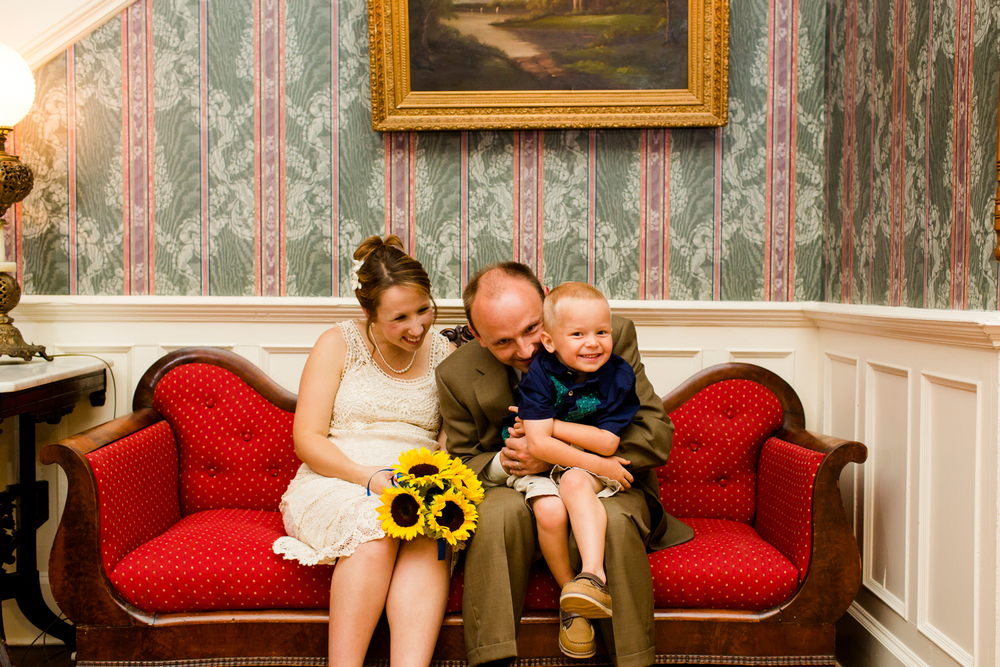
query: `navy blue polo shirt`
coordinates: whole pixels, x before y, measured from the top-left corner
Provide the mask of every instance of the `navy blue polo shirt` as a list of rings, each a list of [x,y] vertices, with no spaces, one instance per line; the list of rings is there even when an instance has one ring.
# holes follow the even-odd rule
[[[577,372],[567,368],[555,355],[543,349],[539,352],[519,384],[518,416],[523,420],[537,420],[552,419],[591,425],[618,435],[629,425],[639,409],[640,403],[635,390],[636,379],[632,366],[619,356],[612,354],[607,363],[582,383],[576,382]]]

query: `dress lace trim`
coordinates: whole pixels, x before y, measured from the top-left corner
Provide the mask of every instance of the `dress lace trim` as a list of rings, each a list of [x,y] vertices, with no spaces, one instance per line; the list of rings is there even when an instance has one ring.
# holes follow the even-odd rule
[[[347,348],[341,382],[334,403],[328,435],[329,440],[354,462],[364,466],[392,467],[402,452],[417,447],[434,448],[441,421],[437,389],[434,375],[436,367],[449,353],[449,342],[436,332],[429,335],[428,371],[420,377],[407,379],[390,377],[374,362],[358,328],[352,321],[339,323]],[[376,513],[381,503],[377,496],[368,496],[364,487],[338,478],[322,476],[303,463],[282,498],[280,506],[287,535],[274,543],[273,550],[284,557],[308,564],[334,563],[338,557],[351,555],[362,543],[385,537]]]

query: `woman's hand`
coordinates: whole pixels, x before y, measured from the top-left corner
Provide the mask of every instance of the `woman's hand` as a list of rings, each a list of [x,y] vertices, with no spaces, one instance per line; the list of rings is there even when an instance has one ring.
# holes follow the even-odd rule
[[[382,491],[387,487],[393,486],[393,472],[376,467],[370,467],[370,475],[367,487],[372,495],[381,495]]]
[[[630,461],[618,456],[614,456],[607,457],[601,457],[605,460],[601,466],[602,470],[596,472],[602,476],[618,481],[625,489],[629,489],[633,480],[633,476],[624,466],[629,465]]]

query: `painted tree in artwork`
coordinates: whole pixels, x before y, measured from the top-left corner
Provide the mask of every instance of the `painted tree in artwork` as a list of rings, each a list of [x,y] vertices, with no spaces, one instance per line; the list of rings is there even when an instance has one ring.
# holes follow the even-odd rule
[[[454,6],[452,0],[408,0],[408,13],[411,62],[426,65],[429,60],[429,43],[434,36],[442,30],[441,20],[454,16]]]

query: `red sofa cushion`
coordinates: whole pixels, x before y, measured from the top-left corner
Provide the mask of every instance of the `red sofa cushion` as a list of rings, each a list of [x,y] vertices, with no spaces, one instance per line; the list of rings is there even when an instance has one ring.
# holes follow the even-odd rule
[[[714,519],[686,518],[681,519],[694,529],[695,537],[689,542],[655,552],[649,556],[653,579],[655,608],[691,608],[761,610],[773,607],[787,600],[797,588],[799,573],[795,566],[776,549],[761,538],[752,527],[740,522]]]
[[[281,515],[277,511],[233,510],[205,510],[186,517],[163,534],[144,544],[122,559],[111,575],[112,584],[126,600],[143,611],[156,613],[251,609],[299,609],[328,607],[332,566],[304,566],[276,555],[271,548],[276,539],[285,535]]]
[[[763,442],[783,425],[783,412],[779,401],[769,390],[756,382],[735,379],[718,382],[700,391],[670,415],[675,427],[672,447],[668,463],[657,469],[661,497],[666,511],[676,517],[713,518],[752,523],[756,509],[756,475],[758,455]]]
[[[100,522],[102,557],[106,573],[110,576],[123,557],[140,545],[161,534],[180,520],[177,483],[178,473],[178,454],[173,432],[167,422],[161,421],[86,455],[95,477],[100,505]]]
[[[794,445],[776,438],[770,438],[763,446],[760,457],[758,481],[758,512],[755,527],[760,536],[774,546],[794,564],[799,572],[799,582],[803,580],[809,569],[812,533],[812,495],[817,471],[823,459],[822,453]]]
[[[294,452],[291,433],[293,414],[275,406],[231,371],[213,365],[193,363],[173,368],[156,384],[153,406],[174,428],[180,450],[180,507],[184,516],[211,509],[242,509],[275,510],[281,496],[301,464]]]

